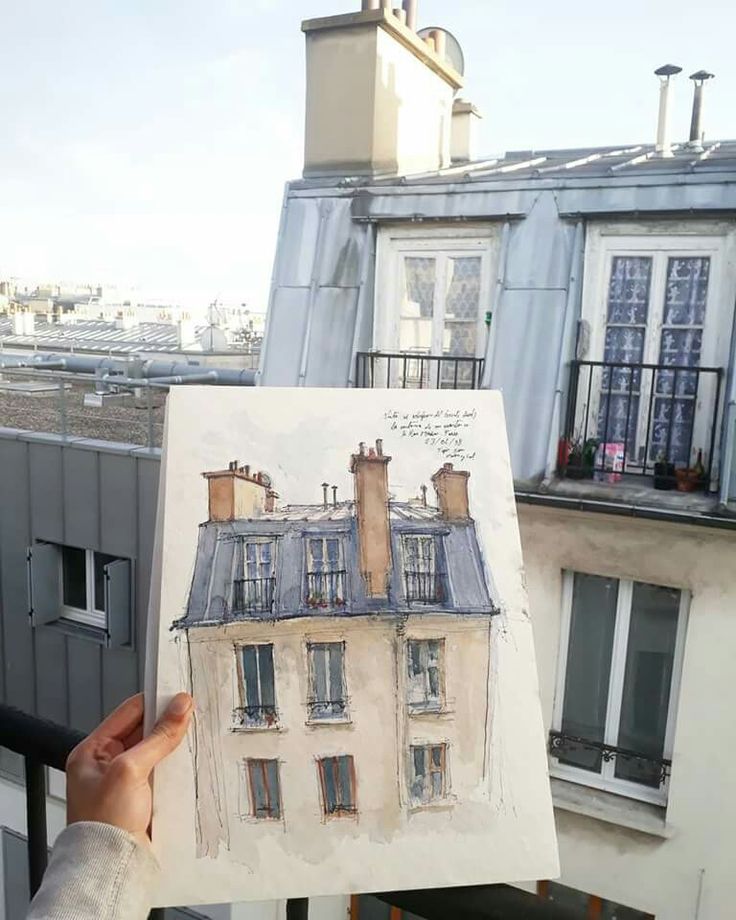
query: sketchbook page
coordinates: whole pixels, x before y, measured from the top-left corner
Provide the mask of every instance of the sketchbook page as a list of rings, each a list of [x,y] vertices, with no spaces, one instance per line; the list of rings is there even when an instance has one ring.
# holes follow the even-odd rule
[[[168,399],[165,413],[159,476],[159,487],[157,495],[156,525],[154,539],[148,607],[148,614],[146,624],[146,652],[144,674],[144,734],[148,734],[155,723],[157,712],[157,696],[156,691],[159,637],[159,619],[164,530],[164,474],[168,435]],[[158,700],[159,704],[164,705],[166,701]]]
[[[184,688],[194,693],[196,710],[191,736],[155,773],[153,845],[162,869],[156,904],[193,904],[518,881],[557,876],[558,862],[533,646],[501,396],[493,391],[186,388],[171,392],[163,478],[164,502],[157,687],[159,701]]]

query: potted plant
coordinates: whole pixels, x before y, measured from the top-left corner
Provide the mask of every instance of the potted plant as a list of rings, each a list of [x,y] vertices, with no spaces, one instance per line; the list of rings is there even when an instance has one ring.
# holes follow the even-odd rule
[[[566,478],[581,479],[593,478],[596,452],[599,444],[598,438],[590,438],[583,442],[581,438],[569,442],[565,470]]]
[[[676,470],[677,490],[683,492],[693,492],[706,488],[706,475],[705,468],[703,464],[703,454],[702,449],[698,449],[695,466],[682,468]]]
[[[671,490],[675,488],[676,482],[676,472],[674,463],[667,461],[664,454],[660,452],[654,465],[654,477],[653,484],[655,489],[660,490]]]

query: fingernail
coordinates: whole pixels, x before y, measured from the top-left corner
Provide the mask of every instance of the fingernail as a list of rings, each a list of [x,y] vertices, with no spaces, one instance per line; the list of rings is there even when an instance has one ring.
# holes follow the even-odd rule
[[[189,712],[193,705],[193,701],[190,695],[185,693],[178,693],[173,699],[169,705],[168,710],[170,714],[176,717],[183,717]]]

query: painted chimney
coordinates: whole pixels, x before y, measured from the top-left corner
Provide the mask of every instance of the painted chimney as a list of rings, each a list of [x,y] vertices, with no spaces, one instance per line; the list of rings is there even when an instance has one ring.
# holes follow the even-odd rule
[[[477,158],[477,152],[476,148],[478,123],[482,117],[479,110],[471,103],[459,98],[454,101],[452,111],[451,146],[451,164],[460,164],[470,162]]]
[[[694,150],[703,150],[702,106],[703,98],[703,88],[706,81],[713,78],[715,75],[704,70],[700,70],[690,75],[689,79],[693,81],[694,87],[694,92],[690,131],[688,146]]]
[[[385,0],[363,0],[362,9],[356,13],[303,21],[302,28],[306,37],[307,94],[304,177],[329,177],[399,175],[437,170],[449,164],[453,95],[462,85],[462,77],[415,32],[416,2],[406,2],[397,14]]]
[[[673,157],[669,133],[669,107],[671,91],[671,77],[681,72],[682,68],[675,65],[667,64],[655,70],[655,75],[660,76],[660,89],[657,134],[655,152],[662,157]]]
[[[391,458],[383,454],[382,443],[378,441],[375,448],[365,452],[365,446],[362,442],[357,453],[352,455],[349,468],[354,477],[356,511],[358,530],[359,560],[360,570],[364,580],[367,594],[372,597],[387,597],[392,563],[389,514],[388,479],[387,468]]]
[[[443,518],[450,521],[470,520],[468,493],[468,481],[470,473],[466,471],[455,470],[452,463],[445,463],[431,478],[436,492],[438,505]]]
[[[276,498],[276,493],[271,490],[270,477],[262,473],[251,475],[248,467],[239,467],[237,461],[231,461],[227,470],[208,472],[202,474],[208,483],[209,497],[209,521],[223,522],[256,517],[269,509],[269,492]]]

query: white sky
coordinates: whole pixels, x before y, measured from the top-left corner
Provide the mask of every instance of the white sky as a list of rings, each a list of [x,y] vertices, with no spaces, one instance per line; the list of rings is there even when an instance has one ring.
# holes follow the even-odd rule
[[[0,111],[3,117],[0,152],[0,274],[137,285],[146,294],[204,305],[216,296],[265,310],[284,181],[300,175],[304,92],[302,19],[359,9],[359,0],[90,0],[16,2],[1,0],[2,46],[0,57]],[[669,0],[619,0],[615,5],[574,0],[556,4],[543,0],[419,0],[420,26],[443,25],[457,36],[466,53],[467,96],[483,110],[481,154],[517,149],[645,142],[654,137],[657,100],[656,66],[670,62],[685,68],[675,85],[674,139],[687,136],[691,95],[687,74],[704,67],[717,75],[707,88],[704,123],[708,138],[736,137],[732,100],[736,89],[736,6],[728,0],[701,0],[695,5]]]

